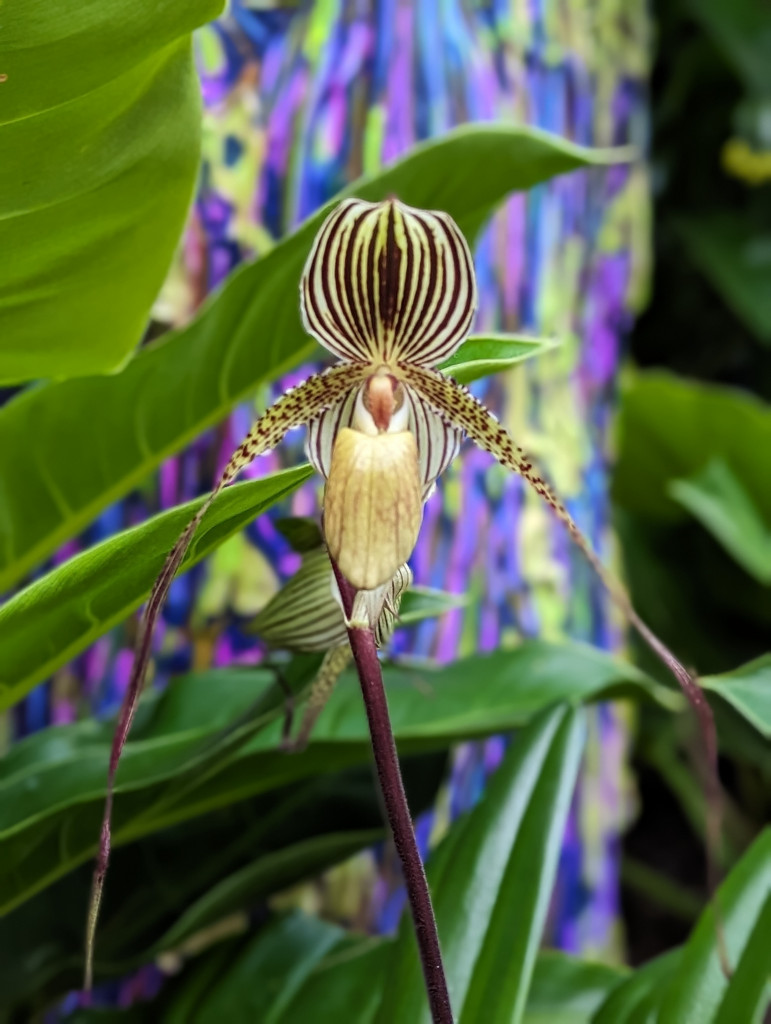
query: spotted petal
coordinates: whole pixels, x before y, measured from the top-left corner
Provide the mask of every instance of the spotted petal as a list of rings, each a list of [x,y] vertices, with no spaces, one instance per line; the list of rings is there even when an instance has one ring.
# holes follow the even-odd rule
[[[403,361],[432,368],[450,356],[468,334],[478,299],[472,258],[464,237],[447,213],[416,210],[393,199],[374,204],[355,199],[344,200],[322,224],[302,275],[301,304],[305,327],[323,346],[344,360],[380,365]]]
[[[131,726],[149,662],[153,629],[174,577],[181,564],[199,525],[218,493],[236,478],[240,471],[258,456],[272,450],[290,429],[303,424],[347,395],[351,390],[356,391],[364,376],[364,368],[359,365],[344,364],[311,377],[301,385],[287,392],[257,420],[249,434],[231,458],[207,500],[192,519],[168,556],[151,592],[137,635],[132,671],[124,697],[112,745],[108,772],[107,793],[101,831],[100,848],[93,879],[87,925],[84,989],[90,990],[92,979],[94,937],[109,856],[111,837],[111,816],[115,775],[122,750]]]
[[[514,441],[506,430],[480,402],[464,387],[437,371],[406,366],[401,368],[405,379],[429,406],[444,419],[446,423],[462,430],[481,448],[491,454],[505,467],[522,476],[553,510],[569,531],[573,540],[586,557],[606,589],[644,641],[673,674],[699,718],[706,746],[711,775],[712,803],[719,803],[719,785],[717,773],[717,753],[714,719],[701,687],[695,679],[638,615],[624,587],[605,567],[569,513],[540,474],[532,461]]]

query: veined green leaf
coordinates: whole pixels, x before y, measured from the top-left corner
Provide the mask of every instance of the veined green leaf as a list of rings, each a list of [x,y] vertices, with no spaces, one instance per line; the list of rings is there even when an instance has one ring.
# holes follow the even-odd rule
[[[99,981],[122,977],[162,952],[185,958],[244,930],[249,912],[273,894],[308,879],[382,839],[385,832],[377,783],[368,763],[351,771],[319,776],[244,801],[116,849],[110,863],[110,879],[100,917],[94,974]],[[30,1016],[30,1008],[51,1004],[81,983],[83,970],[82,951],[83,917],[91,886],[92,865],[87,862],[0,920],[0,986],[4,1011],[23,1020]],[[419,814],[432,805],[446,772],[446,757],[441,752],[403,759],[403,777],[411,810]]]
[[[269,668],[215,670],[178,679],[162,695],[148,694],[140,706],[117,776],[113,842],[115,848],[174,824],[284,785],[369,762],[369,735],[356,677],[344,674],[317,724],[307,751],[290,756],[279,750],[285,697]],[[446,667],[384,670],[392,722],[401,755],[441,749],[458,740],[494,734],[518,726],[555,701],[591,699],[624,693],[656,695],[667,693],[637,670],[585,645],[529,642],[514,650],[466,659]],[[89,721],[48,729],[18,742],[0,762],[0,913],[10,910],[94,854],[102,811],[112,725]],[[309,685],[319,658],[296,658],[283,672],[299,688]],[[235,730],[240,730],[241,746],[234,743]]]
[[[70,559],[27,587],[0,608],[0,710],[21,700],[34,686],[137,608],[146,598],[170,548],[205,499],[200,498],[156,516],[141,525],[122,532]],[[312,474],[312,468],[306,465],[236,485],[221,493],[205,518],[181,570],[196,564],[220,543],[291,492]]]
[[[119,375],[76,379],[29,389],[0,409],[0,589],[8,587],[91,521],[99,512],[144,479],[160,462],[217,422],[258,387],[320,351],[302,329],[297,303],[301,270],[317,230],[332,204],[327,205],[259,260],[236,270],[190,325],[141,350]],[[464,126],[419,146],[377,175],[357,182],[345,193],[376,201],[394,193],[410,205],[445,209],[470,238],[507,194],[577,168],[630,159],[628,150],[589,150],[529,127],[496,123]]]
[[[96,4],[77,0],[7,0],[3,5],[3,71],[0,146],[4,155],[0,175],[0,384],[116,370],[138,344],[179,240],[196,177],[200,143],[200,90],[192,58],[191,31],[221,13],[222,0],[173,0],[160,6],[150,0],[106,0]]]

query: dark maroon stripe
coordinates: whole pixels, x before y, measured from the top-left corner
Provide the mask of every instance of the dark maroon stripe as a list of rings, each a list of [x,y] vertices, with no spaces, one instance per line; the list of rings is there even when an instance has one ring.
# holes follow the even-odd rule
[[[354,328],[363,348],[369,349],[368,333],[365,324],[361,321],[359,311],[360,302],[357,306],[354,279],[355,269],[353,265],[353,256],[356,240],[368,211],[366,207],[353,223],[349,234],[347,248],[345,254],[344,264],[343,283],[350,310],[350,314]]]
[[[406,290],[404,296],[404,304],[395,327],[396,348],[398,350],[409,343],[409,335],[414,323],[414,315],[421,291],[422,277],[424,268],[425,256],[423,248],[420,244],[413,241],[405,220],[404,229],[407,241],[406,250],[407,257],[406,272],[406,281],[413,283],[414,276],[415,287],[409,299],[409,307],[406,303],[407,295]],[[415,260],[416,248],[419,254],[419,260]]]
[[[415,330],[411,337],[405,339],[405,353],[411,355],[416,352],[430,326],[432,312],[438,302],[436,293],[440,255],[430,223],[426,222],[420,215],[414,214],[415,218],[425,235],[427,243],[427,267],[422,268],[423,273],[428,273],[428,285],[424,301],[417,313],[415,321]]]

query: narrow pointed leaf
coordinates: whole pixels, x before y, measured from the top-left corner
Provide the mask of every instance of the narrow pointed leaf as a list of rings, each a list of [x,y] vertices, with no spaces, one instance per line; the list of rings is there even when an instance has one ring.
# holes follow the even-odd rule
[[[542,714],[517,736],[477,807],[455,827],[431,859],[428,874],[453,1010],[458,1022],[488,1021],[515,1024],[522,1019],[554,881],[566,818],[577,775],[585,732],[583,716],[562,706]],[[405,913],[389,967],[376,1021],[430,1021],[412,924]]]
[[[739,1021],[761,1022],[768,1019],[768,1012],[771,1007],[771,969],[769,965],[769,937],[771,933],[771,893],[770,889],[729,983],[715,1019],[715,1024],[732,1024]]]
[[[706,1024],[714,1020],[729,984],[722,971],[718,955],[714,908],[709,907],[703,914],[683,949],[677,969],[664,993],[659,1018],[660,1024]],[[719,890],[721,913],[729,962],[735,966],[742,957],[771,892],[771,829],[766,829],[743,856]]]
[[[767,739],[771,739],[771,654],[767,654],[739,668],[721,675],[704,677],[701,681],[703,686],[729,703]]]
[[[0,410],[0,589],[8,587],[149,474],[162,460],[219,420],[260,385],[320,351],[302,329],[296,301],[300,275],[315,234],[331,204],[321,210],[259,260],[236,271],[189,326],[143,349],[119,375],[47,384],[21,394]],[[630,159],[629,151],[586,149],[538,130],[509,124],[466,125],[418,147],[378,175],[354,184],[348,192],[373,201],[394,194],[413,206],[441,208],[451,215],[469,240],[506,195],[576,168]],[[34,453],[34,472],[30,469],[29,452]]]
[[[461,384],[468,384],[482,377],[511,369],[519,363],[557,347],[559,343],[555,340],[516,335],[495,334],[474,337],[465,342],[453,356],[442,364],[441,369]]]
[[[44,679],[138,607],[147,595],[168,551],[204,499],[198,499],[157,516],[143,524],[116,535],[65,562],[15,596],[0,609],[0,710],[21,700],[36,683]],[[263,511],[295,490],[312,472],[307,465],[234,486],[221,494],[207,514],[183,565],[183,570],[198,562],[227,537],[248,524]]]
[[[676,973],[681,957],[681,950],[677,949],[655,959],[637,970],[613,989],[591,1019],[591,1024],[636,1024],[649,1021],[649,1016],[645,1010],[646,1004],[654,1013],[653,1020],[657,1019],[655,1012],[656,1004],[660,1003],[662,994],[667,983]]]
[[[771,585],[771,519],[766,524],[748,492],[723,459],[714,459],[696,474],[686,478],[673,480],[668,486],[668,493],[701,524],[745,570],[762,584]]]

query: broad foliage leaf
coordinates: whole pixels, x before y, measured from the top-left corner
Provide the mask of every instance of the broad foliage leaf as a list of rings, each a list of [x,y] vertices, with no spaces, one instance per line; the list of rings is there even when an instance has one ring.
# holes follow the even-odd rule
[[[3,5],[3,80],[0,113],[0,222],[0,384],[116,370],[138,344],[179,239],[196,178],[200,140],[200,94],[191,49],[191,30],[221,13],[222,0],[173,0],[160,6],[150,0],[8,0]]]
[[[684,519],[687,514],[668,491],[671,481],[690,477],[702,470],[710,459],[720,459],[728,466],[765,523],[771,523],[771,476],[758,453],[771,451],[771,408],[755,397],[737,390],[680,379],[664,372],[653,371],[630,376],[624,389],[619,426],[619,454],[613,481],[613,499],[626,511],[660,522],[673,522]]]
[[[479,1021],[478,1001],[485,998],[484,1019],[512,1024],[524,1019],[530,981],[538,977],[537,1000],[543,1005],[546,978],[536,965],[539,940],[554,879],[563,830],[576,778],[584,739],[583,713],[560,706],[543,713],[518,734],[477,808],[454,824],[440,847],[430,856],[428,870],[456,1019]],[[356,1020],[357,1024],[430,1019],[408,918],[395,939],[361,940],[348,935],[340,928],[296,912],[273,921],[255,936],[228,941],[197,962],[176,982],[170,984],[156,1013],[163,1022],[268,1021],[278,1024],[304,1021]],[[616,973],[599,971],[581,983],[560,964],[562,989],[574,1000],[579,983],[590,1005],[596,1005]],[[530,876],[526,892],[521,885],[525,865]]]
[[[154,517],[140,525],[116,535],[72,558],[23,590],[0,608],[0,709],[9,707],[23,698],[31,688],[136,609],[147,596],[170,548],[204,499],[200,498]],[[313,473],[310,467],[306,465],[236,485],[218,496],[183,564],[183,570],[198,562],[227,537],[239,530],[272,505],[289,494]]]
[[[352,673],[342,677],[315,729],[308,750],[291,756],[278,750],[286,698],[269,668],[219,670],[177,679],[163,694],[149,693],[143,701],[123,755],[117,779],[112,846],[116,848],[168,826],[300,780],[331,773],[370,761],[369,735],[357,682]],[[442,668],[386,669],[385,678],[394,730],[402,755],[442,749],[454,741],[512,729],[557,700],[583,700],[623,693],[668,697],[668,693],[633,668],[585,645],[528,642],[515,650],[470,658]],[[94,854],[104,798],[111,724],[86,721],[69,726],[49,728],[18,743],[0,762],[0,913],[12,909]],[[314,658],[296,658],[284,670],[284,678],[298,693],[308,685],[319,662]]]
[[[330,207],[329,203],[258,261],[237,269],[189,326],[143,349],[119,375],[46,384],[22,393],[0,410],[0,588],[9,586],[92,520],[97,513],[136,485],[165,458],[222,418],[240,401],[254,394],[256,387],[320,352],[300,326],[298,292],[301,270],[316,231]],[[470,238],[507,194],[573,169],[630,158],[628,151],[586,149],[540,131],[515,125],[481,124],[461,127],[411,150],[409,154],[374,177],[355,183],[347,192],[373,201],[394,193],[411,205],[446,209]],[[107,317],[104,330],[109,331],[112,317]]]

